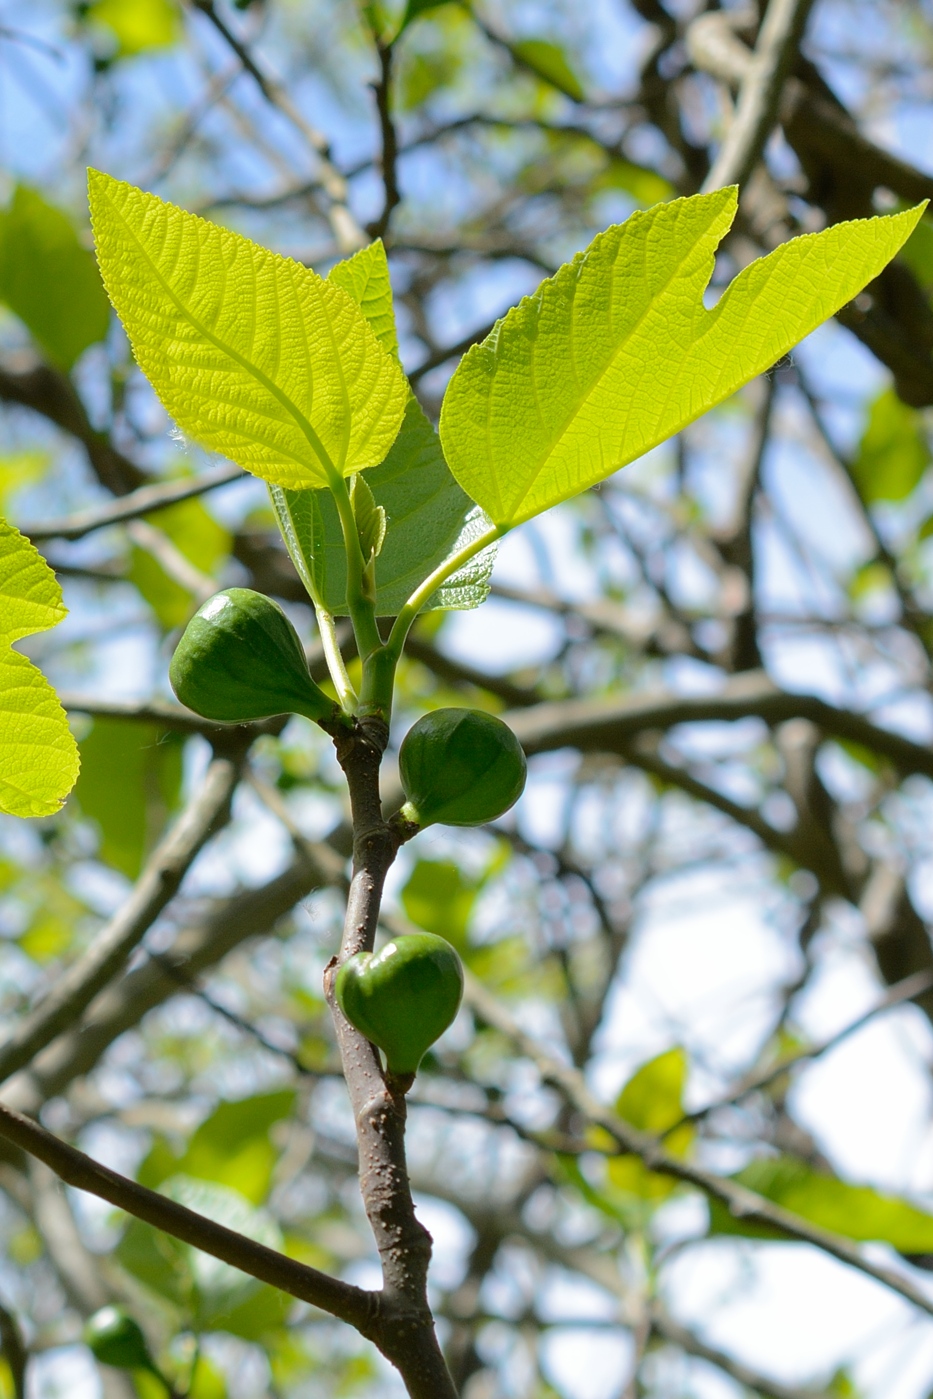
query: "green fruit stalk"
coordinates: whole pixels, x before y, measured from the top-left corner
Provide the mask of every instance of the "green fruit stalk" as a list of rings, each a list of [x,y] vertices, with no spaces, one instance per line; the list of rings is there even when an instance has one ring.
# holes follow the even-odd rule
[[[398,759],[402,786],[408,800],[400,815],[422,828],[434,823],[462,826],[482,825],[502,815],[516,802],[524,788],[528,769],[523,750],[509,727],[499,719],[481,711],[453,708],[432,711],[416,722],[403,741]]]
[[[280,607],[268,597],[247,588],[226,588],[206,601],[189,622],[172,658],[168,675],[177,698],[196,713],[215,722],[242,723],[295,712],[316,721],[335,718],[339,708],[312,680],[298,634]]]
[[[116,1368],[135,1370],[145,1370],[157,1373],[142,1330],[133,1317],[117,1306],[106,1306],[94,1314],[85,1325],[83,1336],[85,1343],[98,1361]]]
[[[414,1077],[426,1051],[454,1021],[463,993],[463,969],[458,954],[446,940],[428,932],[395,937],[377,954],[359,953],[347,960],[338,971],[335,988],[337,1000],[344,1015],[365,1037],[384,1052],[388,1073],[401,1077]]]

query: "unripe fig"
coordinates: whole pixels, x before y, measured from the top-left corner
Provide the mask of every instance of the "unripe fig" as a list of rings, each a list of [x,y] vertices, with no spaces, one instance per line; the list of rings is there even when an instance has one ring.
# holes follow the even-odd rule
[[[401,783],[408,800],[400,815],[421,827],[436,823],[460,826],[481,825],[502,815],[514,804],[524,789],[527,772],[524,752],[510,728],[498,718],[478,710],[447,708],[426,714],[414,724],[401,745],[399,760]]]
[[[348,959],[338,971],[335,988],[337,1000],[346,1019],[385,1054],[387,1069],[393,1076],[414,1076],[426,1051],[454,1021],[463,993],[463,973],[459,955],[446,940],[429,932],[397,936],[377,954],[359,953]]]
[[[117,1368],[154,1371],[154,1365],[142,1330],[133,1317],[120,1307],[106,1306],[95,1313],[86,1323],[83,1334],[85,1342],[98,1361]]]
[[[331,719],[338,713],[338,707],[312,680],[297,632],[276,602],[253,590],[232,587],[220,591],[202,605],[187,626],[174,653],[168,672],[177,699],[202,717],[218,722],[243,723],[285,713],[299,713],[313,720]]]

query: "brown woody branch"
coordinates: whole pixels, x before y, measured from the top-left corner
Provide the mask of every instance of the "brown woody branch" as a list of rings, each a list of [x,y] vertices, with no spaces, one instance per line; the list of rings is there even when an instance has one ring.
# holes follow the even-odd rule
[[[378,1307],[377,1296],[318,1271],[212,1221],[98,1163],[46,1131],[37,1123],[0,1103],[0,1137],[43,1162],[68,1185],[94,1195],[214,1257],[293,1296],[354,1325],[365,1336],[372,1338]]]
[[[100,991],[110,982],[177,891],[202,847],[229,818],[230,804],[239,778],[240,764],[238,759],[215,757],[197,794],[153,853],[127,900],[80,958],[62,973],[37,1006],[22,1018],[13,1033],[0,1050],[0,1081],[10,1077],[74,1022]]]
[[[427,1276],[431,1253],[431,1236],[416,1218],[405,1158],[406,1092],[411,1083],[383,1074],[377,1050],[345,1019],[335,999],[335,970],[351,955],[373,949],[385,878],[398,850],[398,838],[383,818],[378,775],[388,733],[382,721],[373,721],[337,743],[338,758],[347,777],[354,830],[353,867],[340,952],[325,971],[325,993],[332,1013],[340,1055],[356,1124],[360,1167],[360,1190],[381,1261],[383,1277],[382,1300],[387,1320],[377,1343],[402,1376],[412,1399],[456,1399],[456,1392],[438,1343],[427,1295]]]

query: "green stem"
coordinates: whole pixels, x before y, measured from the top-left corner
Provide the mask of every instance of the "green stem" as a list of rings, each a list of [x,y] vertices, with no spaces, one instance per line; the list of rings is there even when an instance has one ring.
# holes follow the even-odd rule
[[[338,643],[334,617],[321,603],[315,600],[315,610],[326,662],[341,705],[348,713],[353,713],[357,702],[357,697],[349,677]]]
[[[442,584],[471,559],[509,532],[511,525],[491,525],[488,529],[433,571],[411,595],[398,614],[385,649],[391,655],[393,667],[398,663],[409,631],[418,613]]]
[[[377,626],[374,601],[367,596],[364,581],[365,562],[363,558],[356,521],[345,478],[335,470],[329,476],[329,482],[340,520],[347,560],[347,603],[361,659],[365,663],[369,656],[383,645]]]

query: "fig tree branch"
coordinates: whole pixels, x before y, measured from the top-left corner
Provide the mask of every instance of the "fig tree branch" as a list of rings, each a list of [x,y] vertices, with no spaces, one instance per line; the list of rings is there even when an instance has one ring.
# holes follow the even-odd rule
[[[398,850],[398,839],[383,817],[378,777],[389,730],[381,720],[358,723],[354,733],[337,741],[337,756],[348,782],[354,831],[353,864],[341,947],[325,972],[325,994],[332,1014],[339,1051],[355,1120],[359,1155],[360,1191],[380,1257],[387,1322],[377,1343],[402,1376],[411,1399],[456,1399],[456,1392],[439,1346],[427,1294],[427,1279],[432,1239],[415,1214],[405,1156],[406,1087],[383,1074],[377,1050],[344,1016],[335,998],[335,972],[350,956],[373,949],[385,878]]]
[[[529,756],[563,747],[574,747],[584,752],[617,752],[638,734],[651,729],[666,730],[682,723],[758,717],[771,727],[792,718],[806,718],[831,737],[853,741],[889,760],[902,776],[917,773],[933,778],[933,750],[879,726],[861,714],[834,706],[815,696],[782,690],[763,672],[751,671],[729,678],[717,692],[709,695],[678,696],[669,692],[660,692],[551,702],[508,714],[507,719]]]
[[[73,515],[41,523],[21,525],[20,530],[34,542],[52,539],[76,540],[102,528],[144,516],[190,498],[204,494],[236,480],[248,479],[240,467],[227,463],[211,468],[197,476],[141,487],[130,494],[98,508],[78,512]]]
[[[235,34],[217,10],[213,0],[187,0],[191,7],[205,16],[236,55],[246,72],[253,78],[267,102],[282,112],[301,134],[317,158],[319,171],[318,180],[329,200],[328,214],[338,247],[345,252],[361,247],[368,240],[349,208],[346,180],[334,163],[327,138],[306,120],[280,82],[262,69],[247,45]]]
[[[251,938],[271,933],[302,899],[335,881],[334,865],[343,870],[343,858],[331,851],[331,869],[323,869],[303,851],[279,874],[257,889],[243,889],[228,898],[219,899],[202,919],[186,926],[158,958],[143,962],[103,990],[80,1017],[43,1050],[8,1084],[7,1096],[12,1105],[25,1112],[37,1112],[45,1101],[64,1092],[75,1079],[91,1072],[111,1044],[126,1031],[139,1024],[145,1014],[178,993],[183,985],[196,984],[198,978]]]
[[[707,193],[733,183],[743,186],[760,158],[776,121],[782,87],[795,59],[813,0],[769,0],[755,50],[750,56],[741,85],[732,123],[702,188]]]
[[[26,1014],[0,1049],[0,1080],[4,1080],[27,1064],[42,1049],[69,1027],[119,970],[175,894],[202,847],[229,818],[231,800],[240,775],[240,758],[215,756],[196,795],[154,851],[127,900],[77,961],[63,971],[33,1010]]]
[[[907,1276],[864,1256],[853,1243],[802,1219],[734,1181],[667,1154],[659,1140],[635,1128],[603,1106],[592,1094],[581,1072],[547,1053],[479,983],[467,972],[464,999],[481,1021],[505,1036],[537,1069],[543,1081],[557,1089],[568,1105],[587,1120],[603,1129],[615,1142],[621,1154],[637,1156],[649,1169],[696,1187],[709,1198],[720,1202],[737,1218],[767,1226],[784,1237],[809,1244],[888,1287],[927,1314],[933,1316],[933,1299]]]
[[[45,1163],[65,1183],[94,1195],[214,1257],[355,1326],[364,1335],[371,1337],[378,1304],[376,1295],[329,1276],[239,1234],[107,1168],[46,1131],[37,1123],[0,1103],[0,1137]]]

